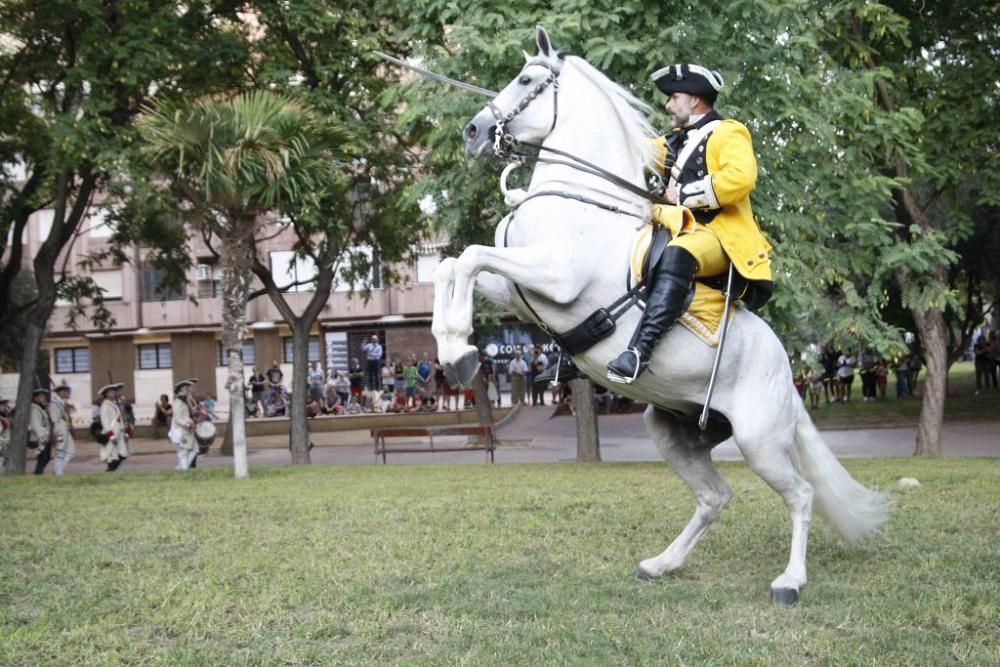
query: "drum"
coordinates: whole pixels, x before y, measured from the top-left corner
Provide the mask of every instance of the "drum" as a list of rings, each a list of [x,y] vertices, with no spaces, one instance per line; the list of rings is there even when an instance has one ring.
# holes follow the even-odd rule
[[[216,433],[216,429],[213,423],[209,421],[203,421],[198,423],[195,429],[195,436],[199,446],[199,453],[203,454],[207,453],[215,438]]]

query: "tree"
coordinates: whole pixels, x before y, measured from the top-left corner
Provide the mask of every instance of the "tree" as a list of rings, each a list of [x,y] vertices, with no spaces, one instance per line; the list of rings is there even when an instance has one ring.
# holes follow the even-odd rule
[[[189,222],[218,238],[223,271],[223,342],[228,351],[226,387],[230,395],[230,429],[233,433],[235,477],[247,478],[243,365],[240,353],[246,330],[246,304],[252,288],[253,268],[259,264],[255,238],[266,218],[291,213],[303,220],[314,219],[324,191],[338,178],[337,159],[346,142],[341,126],[292,99],[265,91],[252,91],[228,99],[206,98],[191,103],[161,104],[145,112],[137,124],[144,141],[143,152],[168,185],[172,195],[190,206]],[[303,348],[294,361],[303,371],[295,377],[305,377],[306,352]],[[332,266],[320,269],[327,292],[332,278]],[[298,388],[297,393],[304,413],[304,392]],[[322,307],[313,300],[306,313]],[[273,278],[265,271],[265,284]]]
[[[667,62],[705,62],[722,71],[727,82],[719,101],[722,113],[749,124],[760,166],[754,209],[775,250],[776,294],[763,313],[789,348],[834,339],[872,344],[884,353],[903,344],[902,330],[882,316],[896,287],[915,322],[927,357],[927,377],[917,441],[918,454],[938,454],[947,363],[944,311],[956,299],[947,282],[950,267],[961,264],[958,242],[968,234],[968,218],[955,196],[973,164],[984,177],[974,198],[980,206],[996,204],[998,104],[996,100],[998,15],[971,1],[930,8],[901,2],[883,4],[850,0],[820,5],[799,0],[763,4],[746,0],[701,3],[696,12],[680,1],[660,6],[660,16],[670,17],[651,26],[646,5],[636,2],[566,2],[552,8],[466,3],[460,16],[456,7],[428,0],[410,4],[409,33],[424,45],[425,65],[458,78],[496,89],[511,79],[536,22],[549,26],[557,45],[567,46],[646,99],[660,101],[646,77]],[[402,120],[424,130],[423,141],[432,148],[431,178],[414,185],[414,196],[434,195],[444,224],[469,236],[470,221],[478,242],[486,244],[503,208],[496,190],[497,166],[465,164],[458,130],[484,101],[425,80],[399,88],[409,107]],[[653,122],[665,127],[663,115],[657,112]]]
[[[149,0],[126,3],[56,0],[41,3],[23,0],[0,3],[0,25],[4,26],[0,54],[0,206],[0,319],[7,324],[19,316],[25,318],[20,368],[36,368],[44,333],[58,296],[99,296],[91,282],[68,279],[62,256],[75,238],[93,196],[120,170],[120,156],[135,138],[131,121],[150,98],[198,94],[209,91],[238,72],[243,51],[241,34],[231,29],[236,11],[232,3],[201,0],[183,3]],[[33,258],[25,257],[24,233],[33,212],[51,208],[53,213],[50,231]],[[17,419],[14,425],[7,472],[24,473],[28,420]],[[27,414],[33,383],[20,382],[16,400],[19,412]],[[14,285],[27,274],[33,283],[28,301],[17,301]]]
[[[293,373],[298,389],[292,396],[290,445],[293,463],[309,462],[305,383],[309,332],[329,298],[335,278],[367,291],[367,278],[376,262],[380,265],[404,259],[425,232],[418,206],[399,195],[419,168],[420,157],[407,139],[393,130],[393,117],[399,112],[379,98],[394,82],[384,76],[382,62],[370,52],[377,47],[403,53],[411,46],[381,29],[406,20],[404,5],[393,2],[340,2],[335,5],[318,0],[306,0],[285,6],[265,2],[249,4],[244,10],[252,13],[262,32],[254,47],[257,54],[248,76],[252,86],[263,88],[277,87],[321,114],[338,118],[352,138],[352,163],[324,188],[309,207],[285,211],[296,233],[296,258],[316,268],[315,276],[297,288],[312,291],[308,303],[298,312],[285,295],[292,286],[280,276],[272,276],[269,267],[257,256],[252,269],[263,286],[261,292],[267,294],[293,333]],[[383,271],[383,282],[393,280],[391,272]]]

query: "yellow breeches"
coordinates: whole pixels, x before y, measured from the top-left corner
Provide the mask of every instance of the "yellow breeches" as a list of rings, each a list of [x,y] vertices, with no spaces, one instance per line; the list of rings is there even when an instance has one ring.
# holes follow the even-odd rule
[[[728,269],[729,260],[723,249],[718,237],[705,225],[695,222],[692,230],[674,238],[667,245],[683,247],[696,259],[698,266],[695,277],[710,277],[725,273]]]

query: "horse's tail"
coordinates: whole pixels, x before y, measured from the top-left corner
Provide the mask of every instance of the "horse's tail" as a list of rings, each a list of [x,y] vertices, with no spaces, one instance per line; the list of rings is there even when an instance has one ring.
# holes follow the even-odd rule
[[[844,468],[826,445],[813,423],[801,401],[797,401],[795,441],[791,456],[793,464],[797,470],[813,487],[816,510],[827,520],[841,537],[849,542],[857,542],[877,532],[888,517],[891,507],[890,499],[887,493],[868,489],[853,478]]]

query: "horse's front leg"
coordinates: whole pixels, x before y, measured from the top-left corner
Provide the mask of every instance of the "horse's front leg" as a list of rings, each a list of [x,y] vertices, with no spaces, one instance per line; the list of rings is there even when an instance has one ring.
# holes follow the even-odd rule
[[[473,332],[473,294],[478,276],[484,271],[489,271],[547,299],[559,303],[568,303],[577,298],[583,288],[583,283],[574,277],[569,262],[562,254],[540,246],[512,248],[498,248],[474,245],[467,248],[452,266],[451,301],[447,309],[447,332],[453,337],[446,356],[441,356],[441,361],[450,366],[457,381],[466,384],[472,379],[478,367],[478,350],[466,342]]]

